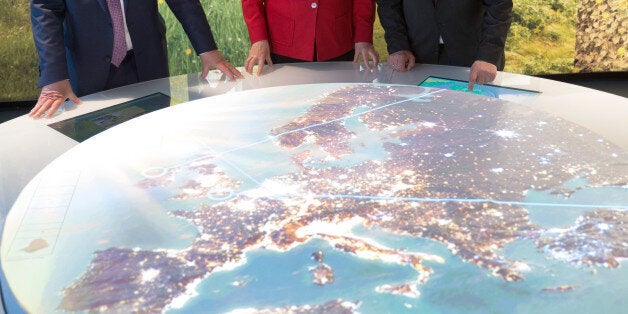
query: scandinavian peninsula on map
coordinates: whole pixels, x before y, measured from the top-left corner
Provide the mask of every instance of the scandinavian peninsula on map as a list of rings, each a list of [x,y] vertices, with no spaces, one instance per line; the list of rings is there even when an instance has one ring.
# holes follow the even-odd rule
[[[170,312],[203,310],[216,313],[378,313],[382,308],[397,312],[434,311],[465,311],[468,301],[481,311],[507,311],[523,299],[558,310],[570,308],[564,303],[587,304],[591,300],[580,296],[591,277],[617,289],[609,298],[628,293],[626,284],[615,285],[614,277],[627,274],[621,265],[628,254],[627,152],[584,128],[555,116],[501,100],[451,91],[410,86],[370,84],[321,84],[265,89],[208,98],[153,113],[92,138],[64,155],[59,164],[71,168],[75,159],[88,159],[97,147],[109,147],[107,158],[97,157],[76,167],[82,172],[76,193],[93,193],[96,182],[126,190],[123,196],[109,203],[118,216],[99,237],[76,276],[58,281],[56,311]],[[138,226],[136,221],[151,222],[151,212],[162,213],[159,220],[181,226],[180,243],[160,246],[158,240],[146,240],[149,245],[133,242],[132,232],[155,234],[166,227],[156,222]],[[155,139],[142,141],[130,131],[152,126]],[[74,196],[72,206],[89,212],[91,204],[77,203],[88,198]],[[444,296],[459,279],[458,298]],[[112,148],[115,141],[125,141],[126,152]],[[124,232],[128,245],[117,234],[114,242],[105,235]],[[173,121],[167,130],[157,130],[163,121]],[[94,168],[97,162],[111,163],[100,171]],[[475,285],[490,287],[482,291],[472,291]],[[217,122],[220,114],[229,124]],[[552,213],[569,213],[556,218]]]

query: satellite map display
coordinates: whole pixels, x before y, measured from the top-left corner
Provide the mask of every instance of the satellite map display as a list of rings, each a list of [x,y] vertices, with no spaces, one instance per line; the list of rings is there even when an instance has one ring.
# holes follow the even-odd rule
[[[63,312],[274,313],[531,313],[621,313],[626,309],[628,240],[628,152],[573,122],[504,100],[450,90],[402,85],[368,84],[310,84],[258,89],[206,98],[149,113],[102,132],[67,151],[38,174],[23,191],[8,215],[1,248],[2,265],[13,293],[27,311],[37,313]]]

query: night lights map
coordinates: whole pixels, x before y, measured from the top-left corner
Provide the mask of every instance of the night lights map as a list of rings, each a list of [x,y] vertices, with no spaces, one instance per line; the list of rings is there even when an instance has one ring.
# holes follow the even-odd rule
[[[269,88],[215,96],[153,112],[111,128],[79,144],[50,164],[26,187],[8,215],[2,245],[2,265],[13,293],[27,311],[38,313],[60,312],[277,313],[532,313],[619,313],[625,311],[628,282],[625,260],[628,255],[628,153],[581,126],[520,104],[457,91],[401,85],[357,84],[319,84]]]

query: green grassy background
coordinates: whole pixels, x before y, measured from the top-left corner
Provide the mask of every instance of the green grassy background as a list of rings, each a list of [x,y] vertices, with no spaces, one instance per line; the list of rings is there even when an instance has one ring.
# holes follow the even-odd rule
[[[29,1],[21,0],[0,0],[0,101],[10,101],[19,100],[36,99],[40,91],[36,87],[36,83],[38,76],[38,62],[31,32],[29,8]]]
[[[580,0],[514,0],[514,17],[506,48],[506,66],[505,71],[526,74],[574,72],[574,60],[577,4]],[[2,89],[0,101],[9,101],[35,99],[39,93],[35,85],[37,78],[37,59],[31,33],[28,0],[0,0],[0,85]],[[243,65],[250,45],[247,31],[242,16],[240,0],[201,0],[219,47],[228,60],[237,66]],[[200,71],[200,62],[180,25],[163,0],[158,0],[160,11],[164,18],[168,31],[168,49],[171,76]],[[384,32],[377,20],[374,35],[374,43],[383,60],[387,59],[386,47],[383,36]]]
[[[505,71],[510,72],[528,74],[564,73],[570,73],[575,71],[574,65],[577,11],[578,0],[514,0],[513,19],[506,45],[506,64]]]

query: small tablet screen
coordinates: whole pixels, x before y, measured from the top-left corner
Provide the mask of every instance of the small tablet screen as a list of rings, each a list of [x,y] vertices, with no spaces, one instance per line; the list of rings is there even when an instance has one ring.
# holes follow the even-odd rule
[[[50,127],[75,140],[81,142],[103,131],[121,123],[150,112],[170,106],[171,98],[164,94],[160,93],[156,93],[92,112],[69,119],[50,124]]]
[[[437,77],[430,76],[418,85],[424,87],[440,88],[471,93],[510,101],[521,104],[531,104],[541,92],[536,91],[486,84],[475,84],[473,90],[474,91],[468,91],[468,81]]]

